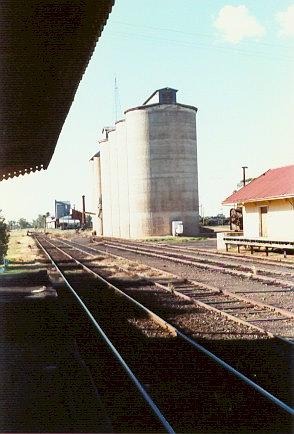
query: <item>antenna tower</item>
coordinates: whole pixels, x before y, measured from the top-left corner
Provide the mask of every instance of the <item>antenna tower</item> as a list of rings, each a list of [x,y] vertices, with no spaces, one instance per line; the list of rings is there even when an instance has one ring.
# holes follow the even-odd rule
[[[115,122],[117,122],[121,113],[121,108],[120,101],[119,90],[117,81],[117,77],[115,75],[114,88],[114,102],[115,108],[114,106],[115,116]]]

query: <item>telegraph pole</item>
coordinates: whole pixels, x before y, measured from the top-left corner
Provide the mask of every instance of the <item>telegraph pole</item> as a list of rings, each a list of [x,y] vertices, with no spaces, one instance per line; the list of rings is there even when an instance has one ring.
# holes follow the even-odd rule
[[[246,169],[248,169],[248,167],[246,166],[242,166],[243,172],[243,186],[247,185],[246,184]]]

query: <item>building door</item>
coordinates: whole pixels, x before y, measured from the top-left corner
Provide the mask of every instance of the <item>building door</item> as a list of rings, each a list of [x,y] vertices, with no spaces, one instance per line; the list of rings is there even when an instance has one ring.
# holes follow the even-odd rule
[[[268,208],[267,206],[264,206],[260,207],[260,236],[263,237],[267,237],[267,218]]]

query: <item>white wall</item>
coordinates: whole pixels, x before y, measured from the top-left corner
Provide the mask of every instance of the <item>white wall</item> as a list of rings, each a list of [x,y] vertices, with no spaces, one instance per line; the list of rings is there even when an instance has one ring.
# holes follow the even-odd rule
[[[103,236],[112,236],[112,219],[111,196],[111,187],[110,164],[110,149],[108,141],[100,142],[100,161],[101,169],[102,191],[102,201],[103,223]]]
[[[117,138],[117,132],[116,130],[109,133],[109,138],[108,142],[110,161],[110,173],[111,181],[110,186],[111,206],[112,228],[112,237],[120,237],[120,218],[119,195],[119,187],[118,166],[118,162],[117,147],[118,143]]]
[[[258,206],[255,205],[257,204],[246,204],[246,205],[243,209],[243,228],[244,236],[247,237],[259,237],[259,210]]]
[[[130,220],[129,207],[129,184],[128,165],[127,156],[128,152],[127,148],[126,131],[126,121],[120,121],[116,124],[117,140],[117,144],[116,148],[117,152],[118,172],[118,192],[119,210],[119,214],[120,236],[126,238],[130,238],[130,225],[129,218]]]
[[[288,240],[294,240],[294,200],[292,200],[293,205],[286,200],[278,200],[276,201],[272,201],[269,206],[268,219],[267,226],[268,224],[268,232],[272,238],[276,238]]]
[[[97,235],[102,235],[102,220],[103,216],[100,210],[102,200],[101,179],[100,156],[95,156],[91,161],[93,180],[92,182],[93,186],[93,209],[95,213],[93,217],[93,230],[96,231]]]
[[[247,203],[243,209],[243,215],[244,237],[259,237],[260,213],[260,206],[268,206],[267,221],[267,226],[268,238],[279,240],[294,240],[294,197],[292,200],[293,205],[286,200],[273,200],[265,202],[259,202],[251,204]]]

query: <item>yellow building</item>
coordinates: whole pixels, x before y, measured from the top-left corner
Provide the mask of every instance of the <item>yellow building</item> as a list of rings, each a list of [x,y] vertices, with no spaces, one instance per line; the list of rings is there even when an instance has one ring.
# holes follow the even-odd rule
[[[267,238],[273,240],[281,240],[294,241],[294,165],[292,165],[269,170],[227,198],[223,203],[225,205],[230,205],[242,207],[243,213],[243,226],[245,238]]]

